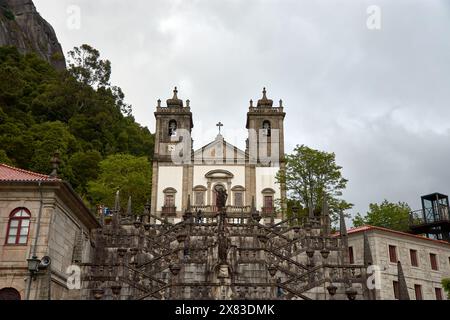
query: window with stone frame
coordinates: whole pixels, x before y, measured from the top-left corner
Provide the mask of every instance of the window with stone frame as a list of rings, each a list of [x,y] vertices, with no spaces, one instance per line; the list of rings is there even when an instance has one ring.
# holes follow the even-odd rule
[[[30,226],[30,222],[31,214],[29,210],[25,208],[17,208],[11,212],[8,223],[6,239],[6,245],[25,245],[28,243],[28,239]]]
[[[415,267],[419,267],[418,261],[417,250],[410,249],[410,254],[411,266]]]
[[[415,284],[414,287],[416,300],[423,300],[422,290],[422,286],[418,284]]]
[[[399,285],[398,281],[393,281],[393,288],[394,298],[395,300],[399,300]]]
[[[239,206],[242,207],[243,205],[243,193],[239,191],[240,192],[235,192],[234,195],[234,204],[235,206]]]
[[[443,297],[442,288],[435,288],[435,294],[436,300],[443,300]]]
[[[167,208],[175,208],[175,198],[177,191],[173,188],[167,188],[163,191],[164,195],[164,207]]]
[[[398,262],[397,253],[396,251],[397,247],[392,245],[389,245],[388,249],[389,257],[391,263],[396,263]]]
[[[433,253],[430,253],[430,259],[431,269],[436,271],[439,270],[438,265],[437,255]]]
[[[198,206],[203,206],[204,204],[205,192],[203,191],[195,191],[195,205]]]
[[[167,194],[165,195],[165,199],[164,203],[165,207],[174,207],[175,205],[175,198],[174,194]]]
[[[350,246],[349,249],[349,262],[350,264],[354,264],[355,263],[354,256],[354,251],[352,246]]]

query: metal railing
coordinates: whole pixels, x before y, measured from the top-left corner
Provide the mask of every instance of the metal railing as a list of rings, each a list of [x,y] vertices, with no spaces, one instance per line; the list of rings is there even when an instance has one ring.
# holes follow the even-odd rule
[[[449,216],[449,211],[447,206],[439,206],[437,207],[432,207],[414,211],[410,213],[410,225],[414,226],[419,225],[430,224],[434,223],[450,221]]]
[[[214,213],[218,212],[218,207],[214,205],[195,205],[191,207],[193,212],[196,212],[201,211],[204,213],[209,213],[213,212]],[[251,211],[251,207],[249,206],[226,206],[226,212],[229,213],[250,213]]]
[[[177,208],[174,206],[163,206],[161,212],[163,216],[175,216],[176,214]]]

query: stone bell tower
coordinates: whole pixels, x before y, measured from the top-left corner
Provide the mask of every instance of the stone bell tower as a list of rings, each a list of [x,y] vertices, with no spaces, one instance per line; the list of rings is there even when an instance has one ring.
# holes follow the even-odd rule
[[[286,114],[284,111],[282,99],[280,100],[278,108],[273,106],[273,100],[267,98],[267,92],[265,87],[262,96],[255,107],[252,99],[247,116],[246,128],[248,129],[248,135],[246,153],[248,157],[246,168],[246,188],[255,196],[257,208],[267,208],[273,206],[269,203],[277,198],[286,199],[286,191],[283,185],[276,184],[275,177],[279,170],[285,168],[284,131],[284,121]],[[261,191],[261,187],[265,185],[272,185],[274,188],[265,188]],[[270,212],[266,213],[270,216]]]
[[[182,210],[182,206],[187,202],[187,193],[183,192],[187,188],[186,177],[189,173],[189,165],[175,161],[173,155],[178,152],[177,146],[181,142],[188,142],[189,149],[182,151],[190,154],[192,146],[192,141],[191,134],[193,126],[193,119],[189,100],[186,100],[186,107],[182,100],[178,98],[178,89],[175,87],[172,98],[166,101],[166,107],[161,106],[161,100],[159,100],[154,114],[156,119],[154,156],[153,159],[152,194],[151,209],[153,213],[161,213],[162,199],[158,199],[161,195],[159,182],[169,179],[166,177],[162,177],[161,173],[164,169],[168,170],[177,171],[182,170],[183,173],[181,177],[176,177],[178,180],[183,181],[183,186],[176,190],[176,195],[181,201],[176,209],[174,204],[175,212],[170,213],[175,216],[177,212]]]
[[[246,127],[249,131],[249,137],[247,145],[247,150],[250,156],[250,160],[259,166],[277,166],[277,163],[282,163],[284,158],[284,121],[286,114],[284,111],[282,99],[279,102],[279,107],[273,107],[273,100],[267,98],[267,92],[264,87],[262,99],[258,100],[256,108],[252,99],[250,105],[247,115],[247,120]]]

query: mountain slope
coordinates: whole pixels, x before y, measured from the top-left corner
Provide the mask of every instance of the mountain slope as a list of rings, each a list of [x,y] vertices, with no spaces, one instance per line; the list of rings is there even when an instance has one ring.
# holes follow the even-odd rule
[[[60,70],[66,67],[64,55],[60,44],[53,28],[45,19],[40,16],[31,0],[0,0],[0,46],[15,46],[22,53],[28,53],[33,52],[37,54],[56,68]]]

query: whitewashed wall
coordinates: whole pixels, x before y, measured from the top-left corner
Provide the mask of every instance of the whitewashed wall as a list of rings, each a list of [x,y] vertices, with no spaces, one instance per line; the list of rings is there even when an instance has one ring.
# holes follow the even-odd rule
[[[264,206],[262,191],[267,188],[271,188],[275,191],[274,200],[282,198],[281,197],[280,185],[276,183],[276,176],[279,170],[279,167],[256,167],[256,205],[258,209]]]
[[[177,192],[175,196],[175,205],[177,208],[177,210],[181,210],[182,206],[182,191],[183,171],[183,167],[177,166],[161,166],[158,170],[158,179],[157,202],[157,209],[159,212],[164,204],[164,195],[163,191],[167,188],[174,188]]]
[[[204,176],[209,172],[213,170],[225,170],[230,172],[235,176],[232,180],[232,187],[239,185],[245,187],[245,165],[240,166],[232,165],[227,166],[227,165],[220,166],[212,165],[213,166],[207,165],[195,165],[193,175],[193,187],[200,185],[207,187],[207,178]]]

